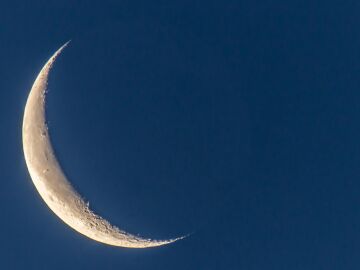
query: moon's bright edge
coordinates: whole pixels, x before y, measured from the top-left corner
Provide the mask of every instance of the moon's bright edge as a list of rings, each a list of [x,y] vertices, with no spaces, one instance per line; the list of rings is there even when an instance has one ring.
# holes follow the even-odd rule
[[[165,245],[176,241],[185,237],[166,240],[155,240],[142,238],[128,233],[119,229],[111,224],[106,220],[93,212],[67,179],[54,153],[49,134],[46,122],[45,107],[45,98],[49,73],[56,59],[68,44],[68,41],[50,57],[38,75],[33,85],[27,100],[24,113],[22,134],[23,140],[23,147],[26,163],[32,180],[38,192],[50,209],[65,223],[78,232],[92,239],[105,244],[122,247],[133,248],[145,248]]]

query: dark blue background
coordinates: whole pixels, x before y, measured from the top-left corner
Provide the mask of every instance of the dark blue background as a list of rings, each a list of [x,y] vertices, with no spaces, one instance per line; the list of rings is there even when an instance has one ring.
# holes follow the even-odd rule
[[[360,143],[360,91],[360,1],[127,1],[108,1],[44,1],[0,2],[0,164],[2,184],[0,190],[1,269],[313,269],[360,269]],[[89,201],[92,208],[116,225],[130,232],[153,238],[163,239],[193,232],[191,236],[172,245],[147,250],[133,250],[106,246],[85,238],[63,224],[45,205],[33,186],[23,158],[21,136],[22,115],[28,92],[39,70],[52,53],[69,39],[73,40],[56,63],[51,75],[47,107],[50,132],[59,159],[74,186]]]

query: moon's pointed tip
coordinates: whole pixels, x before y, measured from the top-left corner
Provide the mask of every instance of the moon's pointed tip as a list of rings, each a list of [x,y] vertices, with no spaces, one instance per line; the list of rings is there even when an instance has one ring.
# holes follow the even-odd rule
[[[134,248],[151,248],[163,246],[171,244],[175,242],[183,239],[189,236],[191,234],[186,234],[188,235],[181,236],[176,238],[164,240],[145,239],[141,239],[136,245],[125,246],[127,247]]]
[[[172,243],[173,242],[177,241],[182,240],[190,236],[192,233],[188,233],[188,234],[178,237],[174,239],[173,239]]]
[[[68,46],[68,45],[72,40],[73,39],[69,39],[62,47],[66,48],[65,47],[67,46]]]
[[[71,39],[69,40],[65,43],[58,49],[57,54],[61,53],[62,51],[63,50],[68,46],[71,41]]]
[[[59,55],[69,44],[71,41],[71,39],[69,40],[62,45],[55,53],[54,55],[55,57]]]
[[[57,58],[68,45],[71,41],[71,39],[70,39],[59,48],[48,61],[44,68],[48,69],[49,70],[50,70],[53,64]]]
[[[156,241],[155,244],[156,242],[159,244],[157,245],[153,245],[155,246],[159,246],[171,244],[180,240],[182,240],[188,237],[192,234],[194,233],[190,233],[179,237],[167,240],[162,241]]]

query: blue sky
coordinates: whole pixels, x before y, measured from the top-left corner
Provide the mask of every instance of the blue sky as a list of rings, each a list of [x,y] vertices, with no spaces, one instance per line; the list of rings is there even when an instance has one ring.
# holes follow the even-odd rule
[[[1,269],[277,269],[359,269],[360,229],[360,143],[360,91],[360,63],[359,4],[355,1],[274,1],[72,1],[0,2],[0,122],[2,187],[0,193],[2,240],[0,246]],[[51,74],[47,107],[50,134],[58,157],[71,182],[94,210],[124,230],[146,237],[164,239],[194,232],[191,236],[172,245],[146,250],[132,250],[106,246],[83,237],[62,223],[42,201],[31,181],[23,158],[21,136],[22,115],[28,93],[37,74],[50,55],[69,39],[73,40],[57,61]]]

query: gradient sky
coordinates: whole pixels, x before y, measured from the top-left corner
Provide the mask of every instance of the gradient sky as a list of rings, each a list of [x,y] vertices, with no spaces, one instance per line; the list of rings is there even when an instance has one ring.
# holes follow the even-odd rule
[[[4,1],[0,2],[0,154],[2,181],[0,192],[1,222],[0,269],[218,269],[277,270],[360,269],[360,105],[360,3],[356,1],[279,1],[125,1]],[[58,59],[51,74],[47,107],[50,134],[59,160],[73,185],[90,204],[91,208],[122,229],[146,237],[164,239],[193,232],[189,238],[168,246],[144,250],[134,250],[110,247],[83,237],[61,222],[42,201],[31,181],[23,158],[21,136],[22,116],[28,92],[37,74],[50,55],[70,38],[71,44]]]

